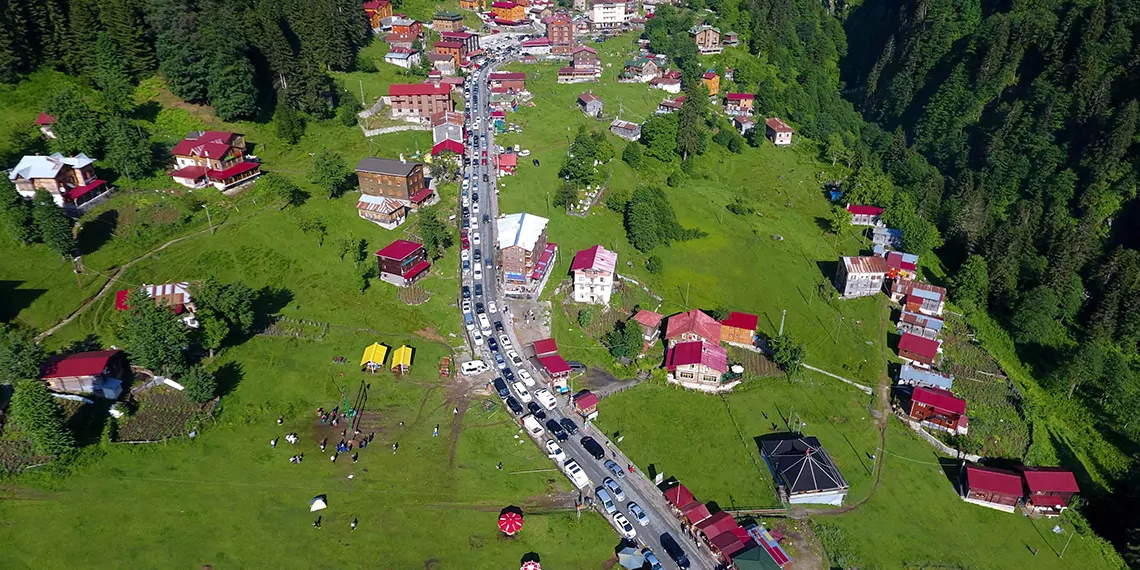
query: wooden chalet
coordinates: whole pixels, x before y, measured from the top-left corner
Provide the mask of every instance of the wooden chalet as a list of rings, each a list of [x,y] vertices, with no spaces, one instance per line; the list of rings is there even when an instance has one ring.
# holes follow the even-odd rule
[[[968,421],[965,414],[966,408],[966,401],[956,397],[950,392],[941,388],[925,387],[913,387],[909,416],[913,419],[920,422],[925,426],[956,434],[965,434],[968,430]]]
[[[1080,490],[1073,473],[1058,467],[1025,467],[1021,473],[1026,485],[1027,492],[1025,505],[1047,516],[1058,516],[1070,505],[1073,498]]]
[[[1021,501],[1024,495],[1022,479],[1017,473],[1005,470],[974,465],[968,465],[963,471],[963,479],[960,483],[963,500],[971,503],[1006,512],[1014,512],[1017,504]]]

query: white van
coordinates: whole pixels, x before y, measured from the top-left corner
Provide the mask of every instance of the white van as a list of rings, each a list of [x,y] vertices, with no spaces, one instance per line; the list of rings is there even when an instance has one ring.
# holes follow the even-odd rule
[[[546,433],[545,430],[538,421],[532,414],[523,415],[522,422],[524,427],[529,435],[537,441],[544,441]]]
[[[557,406],[557,400],[545,389],[540,389],[535,392],[534,397],[538,402],[549,410],[554,410]]]
[[[525,404],[531,402],[533,399],[531,395],[522,382],[518,381],[513,383],[512,385],[519,396],[520,400]]]
[[[473,360],[471,361],[463,362],[460,366],[462,375],[473,375],[482,373],[488,371],[488,366],[482,360]]]
[[[486,314],[480,314],[478,317],[480,329],[486,334],[491,334],[492,328]]]
[[[591,483],[589,479],[574,459],[567,459],[564,465],[564,470],[569,479],[577,488],[582,489],[588,486]]]

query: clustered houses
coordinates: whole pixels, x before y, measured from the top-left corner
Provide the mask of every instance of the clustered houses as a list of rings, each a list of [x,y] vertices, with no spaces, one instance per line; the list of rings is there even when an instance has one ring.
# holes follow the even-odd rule
[[[728,512],[717,510],[715,503],[702,503],[696,500],[693,494],[682,483],[677,482],[664,490],[663,494],[673,516],[680,520],[683,530],[695,540],[704,542],[725,568],[772,568],[773,563],[777,569],[787,566],[792,560],[769,532],[765,528],[754,523],[741,527]]]
[[[571,54],[571,65],[558,70],[557,83],[576,83],[592,81],[597,81],[601,76],[602,66],[596,50],[588,46],[577,46]]]
[[[390,84],[386,103],[391,107],[391,113],[393,117],[416,118],[424,120],[437,113],[454,110],[454,102],[451,97],[449,86],[441,84],[423,83],[419,84]]]
[[[176,170],[170,173],[174,181],[184,186],[197,189],[211,184],[219,190],[225,190],[248,181],[259,175],[260,164],[244,155],[246,146],[244,136],[238,133],[218,131],[199,131],[190,134],[172,149]]]
[[[700,25],[690,29],[689,34],[693,39],[697,46],[699,53],[703,55],[718,54],[724,51],[721,45],[721,34],[719,29],[708,25]]]
[[[890,228],[880,225],[875,225],[872,230],[872,243],[876,254],[882,255],[888,250],[898,249],[902,247],[902,234],[901,230]],[[861,226],[866,224],[857,224]]]
[[[781,119],[776,117],[766,118],[766,136],[775,146],[787,146],[791,145],[794,130]]]
[[[725,98],[724,109],[727,114],[731,116],[744,115],[751,115],[754,105],[754,95],[743,93],[727,93]]]
[[[672,99],[664,99],[658,106],[654,114],[668,114],[679,111],[686,97],[683,95]]]
[[[835,279],[835,286],[841,298],[847,299],[878,294],[882,289],[885,281],[886,271],[886,262],[881,257],[873,256],[845,256],[840,258]]]
[[[527,213],[519,213],[500,216],[496,221],[499,256],[505,293],[507,297],[525,298],[539,295],[549,275],[549,269],[553,266],[557,251],[557,245],[547,241],[547,219]]]
[[[384,20],[392,18],[392,6],[390,0],[368,0],[363,3],[363,8],[370,25],[373,30],[378,30],[382,29]]]
[[[78,213],[93,205],[108,193],[109,189],[106,182],[97,178],[94,171],[94,160],[81,153],[74,157],[65,157],[58,153],[49,156],[35,155],[25,155],[9,173],[8,177],[22,197],[29,200],[33,199],[37,191],[47,192],[58,206],[73,214]]]
[[[527,74],[519,72],[492,72],[488,77],[490,84],[490,89],[492,93],[501,93],[514,94],[527,92],[525,83]]]
[[[599,245],[579,251],[575,255],[570,269],[573,274],[573,281],[574,285],[573,298],[575,302],[593,304],[608,305],[611,297],[617,265],[617,254]]]
[[[420,65],[421,58],[421,54],[417,51],[409,47],[392,47],[384,57],[384,62],[406,69],[410,69]]]
[[[1019,467],[1016,471],[975,465],[963,465],[958,483],[959,493],[962,499],[971,503],[1011,513],[1020,505],[1028,511],[1033,511],[1046,516],[1058,516],[1071,504],[1073,497],[1081,491],[1072,472],[1056,467]]]
[[[398,239],[376,252],[380,278],[399,287],[407,287],[428,274],[431,265],[427,258],[426,251],[422,244],[408,240]]]
[[[502,26],[516,26],[526,22],[525,5],[510,1],[498,1],[491,4],[495,24]]]
[[[416,210],[430,203],[435,193],[425,184],[422,162],[407,162],[402,156],[400,160],[377,158],[364,158],[357,164],[356,169],[361,195],[356,205],[359,217],[373,222],[387,229],[393,229],[403,223],[409,210]]]

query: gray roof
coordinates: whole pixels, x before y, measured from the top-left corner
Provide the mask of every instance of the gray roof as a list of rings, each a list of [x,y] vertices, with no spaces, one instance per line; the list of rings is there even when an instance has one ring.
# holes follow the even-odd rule
[[[848,484],[820,444],[817,438],[810,436],[798,438],[790,435],[781,439],[763,439],[761,446],[773,470],[777,472],[791,494],[827,491],[848,488]]]
[[[81,152],[76,157],[65,157],[59,153],[55,153],[49,156],[35,155],[25,155],[12,170],[9,175],[9,179],[14,181],[21,177],[27,180],[49,178],[54,178],[65,165],[77,169],[85,167],[95,162]]]
[[[416,166],[422,165],[418,162],[411,162],[391,159],[366,157],[360,160],[355,169],[358,172],[364,172],[384,174],[406,177],[410,175]]]
[[[954,377],[950,375],[946,375],[933,371],[919,369],[908,364],[901,367],[899,377],[900,384],[923,385],[927,385],[947,390],[951,390],[953,385]]]

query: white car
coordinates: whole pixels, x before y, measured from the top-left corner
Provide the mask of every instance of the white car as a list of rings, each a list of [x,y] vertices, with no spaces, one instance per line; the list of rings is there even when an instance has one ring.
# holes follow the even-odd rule
[[[462,201],[462,206],[464,207],[468,207],[471,205],[469,197],[465,196],[463,196]],[[464,184],[464,187],[466,187],[466,184]]]
[[[535,399],[542,405],[549,410],[555,409],[557,405],[556,399],[545,389],[539,389],[534,394]]]
[[[479,209],[478,202],[476,202],[470,205],[472,214],[477,214],[479,213]]]
[[[467,312],[465,315],[465,326],[468,331],[474,331],[476,327],[476,323],[471,313]]]
[[[521,381],[519,382],[514,382],[512,385],[519,396],[520,400],[524,403],[528,403],[532,401],[532,396]]]
[[[471,361],[463,362],[460,366],[461,373],[465,375],[470,375],[479,374],[487,371],[488,367],[482,360],[473,360]]]
[[[490,334],[492,328],[490,323],[486,314],[479,314],[478,317],[479,326],[482,331],[486,334]]]
[[[490,302],[487,308],[488,312],[492,314],[497,313],[497,306],[495,302]]]
[[[503,350],[508,350],[512,347],[512,343],[509,337],[504,333],[499,336],[500,345]]]
[[[575,460],[569,458],[564,464],[564,468],[567,475],[577,488],[581,489],[591,484],[587,475],[582,470]]]
[[[629,539],[633,539],[636,535],[636,531],[627,518],[621,512],[615,512],[612,517],[614,522],[623,536]]]
[[[566,456],[564,452],[555,440],[548,440],[546,444],[546,448],[548,452],[548,456],[561,463],[566,462]]]
[[[471,240],[473,244],[477,246],[480,245],[481,241],[480,234],[478,233],[473,233],[472,238]],[[473,223],[473,228],[476,227]]]
[[[511,350],[506,353],[509,359],[517,366],[521,366],[523,364],[523,360],[515,350]]]
[[[470,300],[463,300],[461,304],[462,310],[463,312],[468,313],[472,311],[472,305]]]
[[[536,384],[534,379],[528,371],[520,368],[517,372],[517,377],[521,379],[526,385],[533,388]]]
[[[482,265],[475,265],[473,272],[473,278],[476,282],[482,280],[483,274]]]
[[[461,251],[461,261],[469,261],[471,256],[470,251],[465,249]]]
[[[482,346],[484,343],[484,339],[481,333],[477,330],[471,332],[472,340],[476,346]]]

